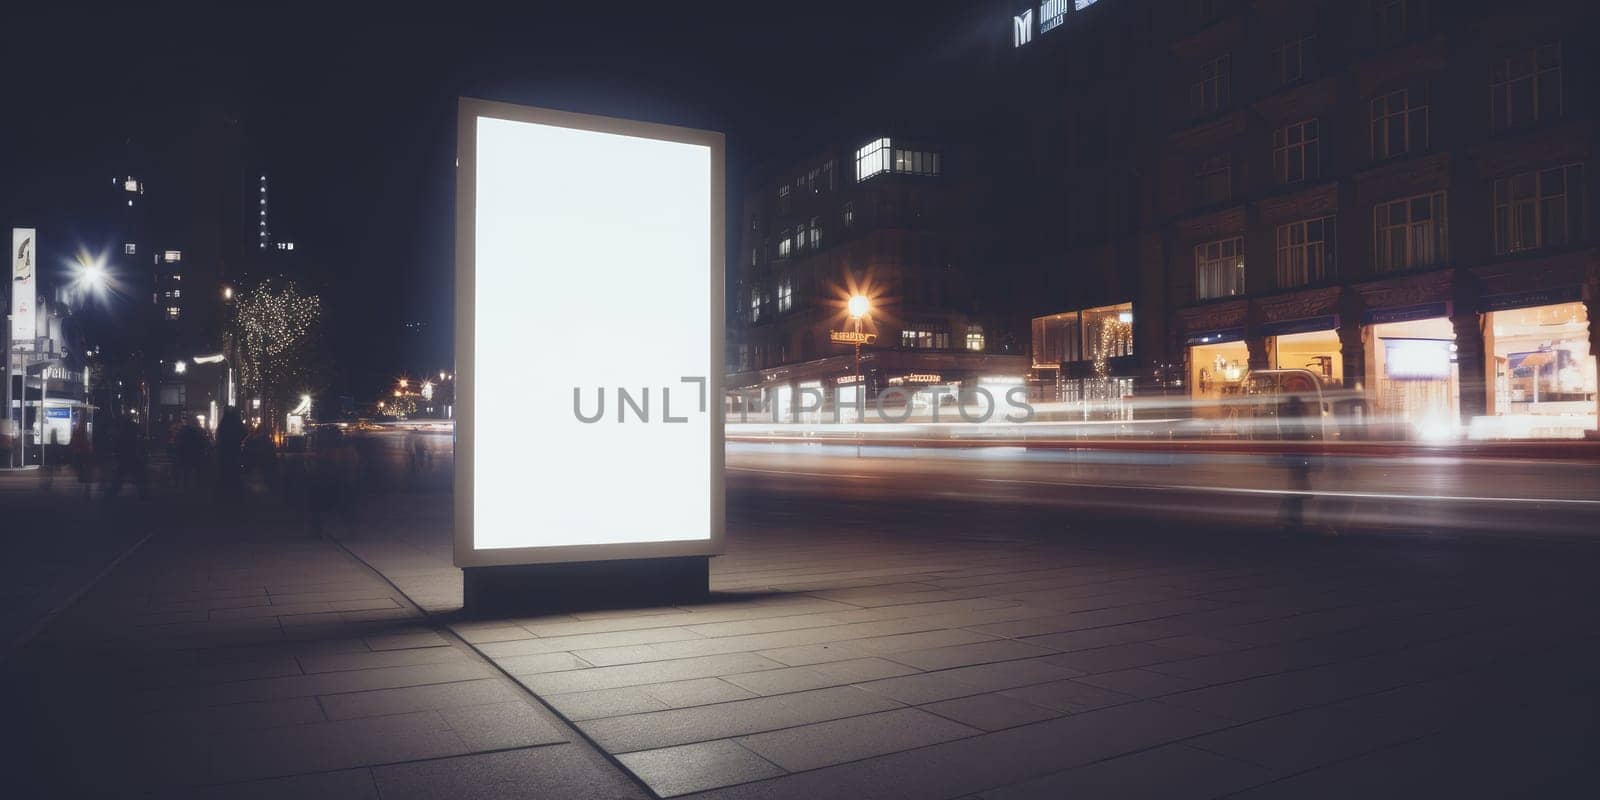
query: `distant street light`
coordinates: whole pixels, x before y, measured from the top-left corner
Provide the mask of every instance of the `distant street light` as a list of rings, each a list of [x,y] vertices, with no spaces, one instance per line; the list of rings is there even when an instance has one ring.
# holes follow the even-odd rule
[[[869,298],[861,294],[855,294],[849,298],[847,306],[850,317],[854,320],[859,320],[868,314],[870,310],[870,303]]]
[[[179,360],[174,363],[174,370],[176,374],[181,375],[185,374],[187,370],[187,364],[184,360]]]

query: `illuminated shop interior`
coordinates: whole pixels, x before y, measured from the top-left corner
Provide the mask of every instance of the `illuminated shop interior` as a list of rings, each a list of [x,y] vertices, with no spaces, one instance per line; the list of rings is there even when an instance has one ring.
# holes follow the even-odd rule
[[[1371,325],[1366,338],[1369,394],[1376,423],[1387,435],[1402,438],[1443,439],[1453,437],[1459,429],[1459,375],[1455,357],[1454,328],[1448,318],[1439,318]]]
[[[1484,328],[1488,393],[1487,417],[1473,420],[1471,434],[1475,438],[1582,438],[1585,431],[1596,429],[1596,360],[1590,350],[1587,311],[1581,301],[1561,304],[1488,313]]]
[[[1341,383],[1344,378],[1343,362],[1337,332],[1332,330],[1280,335],[1269,339],[1270,363],[1277,369],[1307,369],[1334,383]]]

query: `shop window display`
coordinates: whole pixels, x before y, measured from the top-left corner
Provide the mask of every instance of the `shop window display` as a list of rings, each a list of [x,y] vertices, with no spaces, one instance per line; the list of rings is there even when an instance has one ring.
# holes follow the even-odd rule
[[[1489,313],[1485,331],[1485,351],[1494,354],[1488,365],[1489,415],[1473,421],[1472,436],[1482,438],[1579,438],[1596,427],[1596,360],[1589,347],[1587,313],[1581,301],[1562,304]]]
[[[1228,399],[1237,396],[1242,382],[1248,371],[1249,358],[1247,344],[1241,342],[1191,346],[1189,376],[1192,398],[1197,401],[1195,412],[1196,417],[1217,417],[1225,415],[1225,404]]]
[[[1271,362],[1276,369],[1307,369],[1319,375],[1327,382],[1342,383],[1344,376],[1343,363],[1338,336],[1334,330],[1281,335],[1274,338],[1270,348],[1272,355]]]
[[[1455,346],[1454,329],[1446,317],[1413,321],[1378,324],[1370,327],[1367,342],[1367,356],[1375,424],[1378,434],[1398,438],[1446,439],[1457,435],[1459,427],[1459,368],[1454,362]]]

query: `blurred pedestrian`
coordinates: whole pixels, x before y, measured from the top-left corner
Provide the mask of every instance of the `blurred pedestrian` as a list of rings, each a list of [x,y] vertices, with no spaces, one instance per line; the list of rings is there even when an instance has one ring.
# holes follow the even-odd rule
[[[205,434],[198,425],[190,423],[182,426],[175,435],[174,450],[174,460],[177,483],[181,490],[187,491],[199,485],[201,472],[204,461],[207,442]]]
[[[1288,491],[1280,509],[1280,520],[1285,530],[1298,531],[1305,527],[1305,504],[1310,499],[1312,487],[1311,480],[1314,455],[1306,444],[1314,438],[1311,428],[1313,409],[1298,394],[1290,394],[1280,408],[1278,419],[1281,439],[1290,445],[1281,456],[1286,470]]]
[[[86,498],[90,497],[94,479],[94,452],[86,417],[80,417],[71,434],[68,447],[68,456]]]
[[[224,411],[215,433],[216,460],[217,468],[217,489],[219,496],[235,496],[242,490],[241,475],[243,444],[246,432],[238,410],[233,406],[228,406]]]
[[[17,442],[16,425],[13,419],[0,419],[0,467],[13,467],[14,451]]]
[[[109,487],[104,491],[103,498],[108,502],[118,496],[125,481],[133,483],[139,499],[147,499],[149,495],[145,439],[136,422],[129,417],[124,417],[118,421],[113,447],[113,458],[114,468]]]
[[[45,432],[40,445],[40,482],[43,489],[48,490],[53,486],[54,477],[60,462],[64,457],[63,448],[59,443],[59,431],[46,419],[42,426]]]
[[[243,456],[247,470],[254,471],[264,484],[271,487],[276,485],[276,449],[270,432],[263,426],[256,426],[245,439]]]

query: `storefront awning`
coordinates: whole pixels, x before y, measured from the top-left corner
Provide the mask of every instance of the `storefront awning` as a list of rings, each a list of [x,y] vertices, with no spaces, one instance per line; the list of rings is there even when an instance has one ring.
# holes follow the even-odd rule
[[[1483,312],[1501,311],[1582,301],[1582,291],[1579,285],[1568,286],[1486,296],[1481,299],[1479,310]]]
[[[1266,336],[1280,336],[1301,333],[1318,332],[1337,329],[1339,320],[1337,315],[1326,315],[1307,319],[1289,320],[1263,324],[1260,329],[1262,334]]]
[[[1444,301],[1424,304],[1382,309],[1369,310],[1364,314],[1363,323],[1367,325],[1404,322],[1448,316],[1448,306]]]
[[[1244,327],[1191,333],[1186,338],[1185,342],[1187,346],[1195,346],[1240,341],[1244,339]]]

